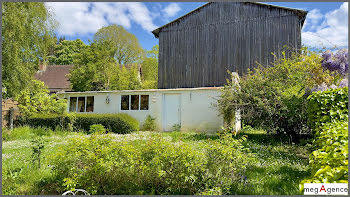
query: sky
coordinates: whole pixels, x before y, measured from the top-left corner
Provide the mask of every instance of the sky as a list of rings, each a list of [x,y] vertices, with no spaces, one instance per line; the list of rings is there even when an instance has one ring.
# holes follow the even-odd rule
[[[59,26],[56,31],[58,37],[64,36],[68,40],[80,39],[88,45],[93,36],[100,28],[113,24],[121,25],[128,31],[134,34],[138,38],[141,45],[144,49],[149,50],[158,43],[158,39],[154,37],[151,31],[172,21],[205,4],[207,2],[47,2],[45,3],[54,15],[55,19],[59,22]],[[331,48],[335,46],[339,48],[348,47],[348,2],[263,2],[268,4],[305,10],[308,14],[302,30],[302,44],[312,48]]]

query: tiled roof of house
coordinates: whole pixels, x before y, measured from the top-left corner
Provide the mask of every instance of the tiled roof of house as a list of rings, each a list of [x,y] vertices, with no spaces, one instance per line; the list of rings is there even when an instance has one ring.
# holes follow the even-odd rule
[[[55,89],[56,90],[71,90],[70,85],[69,79],[67,75],[68,73],[69,75],[69,70],[73,68],[73,65],[47,65],[45,69],[41,70],[38,71],[35,75],[36,79],[44,82],[47,87],[51,90]]]

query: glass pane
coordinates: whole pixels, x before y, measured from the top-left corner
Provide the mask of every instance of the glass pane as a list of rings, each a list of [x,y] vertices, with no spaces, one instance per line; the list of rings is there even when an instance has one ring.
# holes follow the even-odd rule
[[[129,95],[122,95],[121,98],[121,110],[129,110]]]
[[[78,97],[78,112],[85,112],[85,97]]]
[[[140,110],[148,110],[149,108],[149,95],[141,95],[141,103]]]
[[[76,112],[76,107],[77,97],[70,97],[70,103],[69,112]]]
[[[93,112],[94,101],[94,97],[92,96],[91,96],[87,97],[87,99],[86,112]]]
[[[131,110],[138,110],[139,108],[139,95],[131,95]]]

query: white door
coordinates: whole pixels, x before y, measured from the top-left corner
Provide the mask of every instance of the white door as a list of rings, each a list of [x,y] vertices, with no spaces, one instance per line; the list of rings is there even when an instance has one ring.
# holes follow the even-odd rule
[[[173,130],[173,126],[176,125],[180,125],[181,123],[180,99],[180,94],[163,94],[163,118],[162,116],[163,122],[163,130],[165,131],[169,131]]]

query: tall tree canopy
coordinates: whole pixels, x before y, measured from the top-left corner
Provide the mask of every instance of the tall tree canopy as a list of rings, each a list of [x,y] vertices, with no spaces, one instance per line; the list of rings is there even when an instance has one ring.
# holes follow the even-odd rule
[[[79,39],[75,40],[59,40],[59,42],[54,48],[54,54],[48,57],[50,65],[51,64],[62,65],[66,65],[73,64],[73,56],[78,53],[79,53],[87,47],[89,47],[83,43],[84,42]]]
[[[158,45],[154,45],[151,50],[147,51],[147,56],[143,58],[142,65],[142,88],[145,89],[155,89],[157,88],[158,76],[158,59],[159,47]]]
[[[3,97],[14,97],[29,84],[38,68],[39,62],[47,62],[48,46],[55,42],[54,36],[54,30],[57,25],[56,21],[52,17],[52,15],[43,2],[2,2],[2,67]]]
[[[106,41],[111,43],[111,49],[118,64],[126,64],[124,65],[135,63],[140,61],[143,54],[143,50],[136,36],[129,32],[125,30],[122,26],[114,25],[109,25],[111,26],[104,27],[98,30],[94,36],[94,43],[99,44],[106,42]]]
[[[73,91],[88,91],[111,90],[134,89],[139,89],[141,85],[138,76],[138,69],[136,66],[132,66],[127,69],[126,70],[125,66],[118,65],[117,61],[114,58],[114,51],[112,46],[111,48],[112,43],[108,41],[104,41],[97,44],[93,43],[87,48],[75,56],[73,63],[75,64],[69,75],[70,80],[72,87]]]

